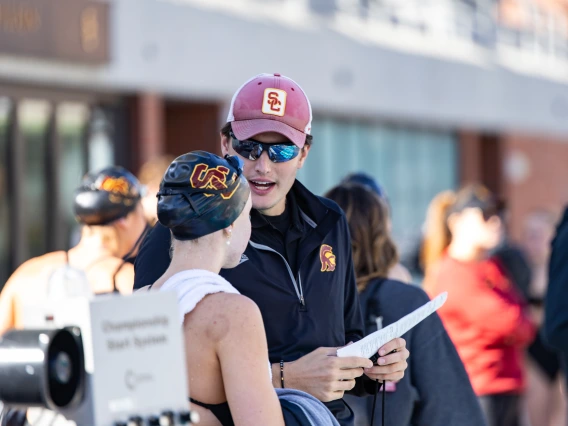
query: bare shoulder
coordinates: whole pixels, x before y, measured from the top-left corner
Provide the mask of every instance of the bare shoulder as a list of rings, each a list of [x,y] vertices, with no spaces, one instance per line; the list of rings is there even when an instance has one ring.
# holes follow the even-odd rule
[[[201,301],[191,313],[187,315],[184,324],[186,329],[192,329],[198,327],[205,332],[208,338],[214,341],[218,341],[226,338],[229,334],[233,336],[238,336],[251,332],[255,329],[260,329],[264,333],[262,318],[258,306],[250,299],[240,294],[220,293],[216,293],[207,296]]]
[[[65,252],[61,251],[49,253],[30,259],[23,263],[14,271],[7,284],[16,283],[20,285],[32,277],[34,282],[37,282],[37,277],[62,265],[65,264],[66,259]]]
[[[45,254],[28,260],[22,264],[18,267],[14,274],[20,274],[25,275],[32,274],[34,275],[41,272],[47,267],[52,268],[65,264],[66,260],[65,253],[66,252],[60,251]]]
[[[227,293],[222,292],[218,293],[212,294],[204,298],[200,305],[204,308],[208,310],[209,314],[213,315],[217,315],[220,313],[224,313],[231,316],[234,321],[244,321],[248,318],[252,318],[254,319],[261,318],[259,309],[255,302],[243,295],[239,294]]]

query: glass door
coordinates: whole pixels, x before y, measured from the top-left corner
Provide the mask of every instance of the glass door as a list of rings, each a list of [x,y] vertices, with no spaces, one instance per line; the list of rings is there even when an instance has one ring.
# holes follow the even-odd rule
[[[124,114],[119,114],[121,103],[116,97],[85,94],[0,86],[0,290],[13,271],[26,260],[55,250],[67,250],[79,241],[80,229],[72,211],[74,192],[84,174],[89,170],[101,168],[115,163],[116,153],[126,151]]]

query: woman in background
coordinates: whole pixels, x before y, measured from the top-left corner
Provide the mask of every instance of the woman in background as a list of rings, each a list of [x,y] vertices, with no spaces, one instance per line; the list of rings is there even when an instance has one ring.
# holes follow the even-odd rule
[[[392,227],[392,223],[390,218],[391,212],[390,204],[385,189],[380,185],[376,179],[366,173],[358,172],[359,173],[354,173],[347,176],[342,180],[341,184],[359,184],[365,186],[377,195],[384,203],[387,210],[386,227],[389,234],[390,234]],[[406,267],[400,263],[397,255],[397,260],[394,264],[390,266],[388,273],[388,278],[406,283],[412,283],[412,276]]]
[[[525,388],[525,374],[523,366],[524,350],[534,338],[535,327],[526,309],[521,295],[509,278],[501,262],[489,254],[500,242],[502,234],[502,225],[496,200],[484,186],[472,185],[462,189],[455,194],[445,193],[437,198],[439,205],[430,208],[429,226],[433,226],[437,231],[426,230],[426,234],[434,240],[425,239],[423,257],[434,261],[426,266],[425,289],[432,296],[444,291],[448,291],[448,301],[438,312],[462,359],[490,426],[518,426],[520,421],[521,397]]]
[[[450,425],[471,426],[484,426],[482,413],[462,363],[438,316],[433,314],[403,336],[413,352],[404,378],[398,382],[386,384],[386,401],[385,424],[392,426],[446,426]],[[388,208],[384,200],[366,186],[355,184],[343,184],[330,190],[325,196],[336,202],[345,212],[352,240],[353,260],[365,323],[365,333],[369,334],[396,321],[427,302],[429,298],[420,288],[388,278],[389,272],[398,260],[398,253],[390,235]],[[346,400],[354,410],[357,426],[369,425],[373,401],[373,397],[359,398],[346,395]],[[381,407],[378,403],[375,425],[381,424]]]

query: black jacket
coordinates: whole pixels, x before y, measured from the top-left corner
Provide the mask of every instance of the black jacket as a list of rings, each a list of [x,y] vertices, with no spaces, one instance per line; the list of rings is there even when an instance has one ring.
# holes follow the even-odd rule
[[[364,326],[358,298],[352,261],[350,236],[346,220],[341,210],[334,202],[314,195],[296,180],[291,191],[293,230],[287,234],[287,247],[278,247],[269,223],[257,213],[253,215],[251,239],[238,267],[228,270],[222,270],[221,274],[244,295],[256,302],[261,311],[267,336],[270,362],[293,361],[322,346],[337,347],[362,338]],[[170,231],[158,224],[143,243],[135,264],[135,289],[155,282],[169,266]],[[339,400],[327,405],[343,425],[352,424],[352,416],[343,401]],[[363,394],[368,390],[373,390],[373,382],[364,378],[358,381],[354,393]],[[297,271],[293,270],[285,258],[295,255]]]
[[[549,266],[549,276],[548,289],[546,297],[544,333],[549,344],[560,351],[565,362],[565,367],[568,367],[568,207],[557,229],[556,236],[552,243],[552,251]],[[568,368],[564,370],[568,372]]]
[[[439,317],[435,312],[404,335],[411,356],[408,360],[408,368],[402,380],[395,385],[396,389],[387,392],[385,404],[385,424],[389,426],[447,426],[451,425],[468,426],[484,426],[485,422],[481,409],[462,362]],[[391,324],[426,303],[429,299],[425,292],[417,287],[392,280],[372,280],[360,296],[367,335],[377,330],[375,318],[382,317],[383,327]],[[355,412],[355,426],[368,426],[370,421],[373,397],[357,398],[346,396],[346,400]],[[381,425],[381,403],[377,402],[375,417],[375,425]]]

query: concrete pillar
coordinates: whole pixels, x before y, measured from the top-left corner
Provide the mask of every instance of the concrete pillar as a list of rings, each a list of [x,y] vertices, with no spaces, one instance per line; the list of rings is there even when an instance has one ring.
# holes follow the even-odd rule
[[[132,165],[133,171],[137,171],[142,164],[149,160],[165,153],[165,134],[164,125],[165,115],[163,98],[159,94],[147,92],[138,94],[132,102],[132,137],[131,141],[132,153]]]
[[[460,185],[465,185],[471,183],[482,182],[482,155],[481,136],[479,133],[469,132],[462,132],[459,136],[459,159]]]

